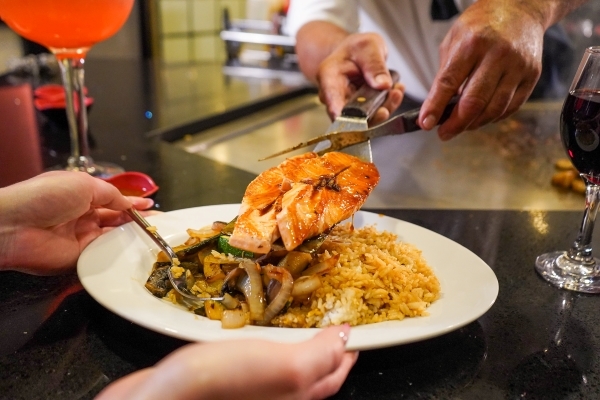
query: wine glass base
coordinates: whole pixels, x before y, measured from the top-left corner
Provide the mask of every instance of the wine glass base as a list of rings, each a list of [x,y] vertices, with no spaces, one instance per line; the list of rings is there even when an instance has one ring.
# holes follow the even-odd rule
[[[538,256],[535,263],[535,269],[545,280],[557,287],[574,291],[586,293],[600,293],[600,259],[594,258],[592,263],[586,264],[582,264],[569,258],[566,251],[556,251]]]
[[[124,172],[125,170],[121,167],[119,165],[107,162],[96,162],[90,157],[79,156],[81,157],[70,157],[67,164],[66,170],[87,172],[89,174],[95,177],[105,179]]]
[[[92,170],[87,172],[94,176],[100,178],[108,178],[121,173],[125,172],[124,168],[120,167],[119,165],[107,162],[97,162],[95,161],[91,167]]]

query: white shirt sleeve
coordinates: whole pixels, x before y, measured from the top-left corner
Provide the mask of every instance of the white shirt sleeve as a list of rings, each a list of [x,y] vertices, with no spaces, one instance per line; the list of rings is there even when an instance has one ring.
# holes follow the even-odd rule
[[[357,32],[359,27],[358,5],[357,0],[291,0],[287,15],[284,32],[291,36],[295,36],[300,28],[305,24],[312,21],[325,21],[330,22],[350,32]]]

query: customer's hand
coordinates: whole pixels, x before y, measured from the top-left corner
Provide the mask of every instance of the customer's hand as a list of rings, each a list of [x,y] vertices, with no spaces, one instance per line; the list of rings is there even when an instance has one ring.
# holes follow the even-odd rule
[[[341,331],[347,338],[349,326],[337,326],[325,329],[309,340],[298,344],[282,344],[259,340],[240,340],[188,345],[169,355],[154,367],[142,370],[118,380],[100,393],[97,400],[108,399],[172,399],[242,399],[246,400],[281,399],[322,399],[337,393],[357,358],[358,352],[345,352],[345,342],[340,336]]]
[[[543,37],[546,27],[541,19],[542,13],[532,8],[532,4],[537,2],[526,2],[495,0],[482,0],[476,2],[462,13],[449,31],[440,47],[440,67],[429,94],[422,107],[419,119],[421,127],[432,130],[442,113],[444,108],[453,95],[461,92],[461,98],[450,119],[439,127],[438,134],[444,141],[465,130],[475,129],[487,123],[507,117],[514,112],[527,100],[539,78],[542,66]]]
[[[356,90],[365,83],[376,89],[383,90],[390,90],[386,100],[371,119],[370,124],[374,125],[388,118],[391,113],[398,108],[404,96],[404,86],[400,83],[394,84],[386,65],[387,49],[384,41],[379,35],[372,33],[359,33],[351,34],[331,23],[323,21],[314,21],[308,23],[301,28],[297,36],[297,46],[303,71],[308,77],[318,83],[320,101],[326,105],[329,116],[333,119],[340,115],[343,107]]]
[[[28,180],[0,189],[0,269],[13,269],[33,274],[46,275],[59,273],[74,267],[80,254],[86,246],[103,232],[130,220],[124,211],[132,206],[138,209],[145,209],[152,206],[153,200],[133,197],[126,198],[111,184],[82,172],[55,171],[42,174]]]

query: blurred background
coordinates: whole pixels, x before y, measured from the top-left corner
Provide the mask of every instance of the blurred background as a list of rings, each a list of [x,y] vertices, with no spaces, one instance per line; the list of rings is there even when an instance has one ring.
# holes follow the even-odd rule
[[[165,64],[195,63],[225,61],[227,52],[223,41],[220,37],[220,33],[224,28],[224,14],[226,9],[231,19],[241,20],[250,19],[270,22],[274,16],[285,8],[285,1],[263,0],[153,0],[149,1],[137,1],[134,9],[126,25],[112,38],[95,46],[88,57],[138,58],[139,57],[154,58]],[[20,38],[0,22],[0,71],[4,71],[10,67],[11,59],[18,58],[30,51],[35,51],[34,46],[24,45]]]
[[[290,81],[301,80],[294,52],[294,39],[283,34],[285,30],[285,16],[290,0],[152,0],[137,2],[127,23],[115,36],[94,46],[87,59],[121,59],[150,60],[157,65],[170,68],[171,74],[177,75],[177,68],[221,64],[226,75],[284,79]],[[600,1],[594,0],[575,11],[547,33],[544,63],[546,68],[533,98],[559,98],[563,97],[584,48],[591,45],[600,44]],[[20,38],[0,21],[0,74],[27,67],[25,56],[44,52],[44,48]],[[197,97],[204,89],[190,85],[176,95],[181,99]]]
[[[294,43],[284,38],[261,38],[246,36],[247,42],[243,42],[244,36],[231,36],[231,32],[252,33],[267,33],[283,36],[281,26],[285,24],[285,15],[288,5],[288,0],[152,0],[148,1],[137,1],[134,9],[126,25],[116,36],[95,46],[88,57],[139,58],[151,58],[168,65],[179,64],[225,62],[233,56],[237,56],[249,62],[254,58],[263,60],[269,55],[260,53],[261,47],[251,42],[271,40],[281,44]],[[560,24],[567,36],[578,60],[583,49],[589,45],[600,44],[600,1],[592,0],[571,14]],[[14,60],[31,52],[40,51],[37,47],[26,43],[0,22],[0,73],[14,66]],[[270,51],[270,57],[280,57],[290,49],[284,46],[276,51]],[[238,47],[229,45],[225,39],[230,37],[240,41]]]

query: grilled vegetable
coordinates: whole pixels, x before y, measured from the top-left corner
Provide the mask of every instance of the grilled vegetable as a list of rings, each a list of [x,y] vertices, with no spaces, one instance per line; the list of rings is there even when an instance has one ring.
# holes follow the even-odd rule
[[[226,276],[222,269],[220,265],[220,260],[212,255],[207,255],[204,259],[204,275],[208,283],[214,282],[218,280],[224,280]]]
[[[166,265],[156,266],[162,263],[155,263],[155,268],[154,266],[153,271],[145,284],[146,289],[147,289],[155,296],[161,298],[165,296],[172,288],[171,282],[169,281],[168,274],[168,268],[170,268],[170,263],[166,263]]]
[[[246,258],[254,258],[254,253],[250,252],[239,249],[229,244],[229,236],[223,235],[218,238],[217,250],[224,254],[230,254],[235,257]]]

